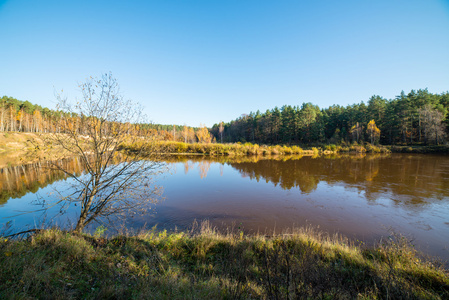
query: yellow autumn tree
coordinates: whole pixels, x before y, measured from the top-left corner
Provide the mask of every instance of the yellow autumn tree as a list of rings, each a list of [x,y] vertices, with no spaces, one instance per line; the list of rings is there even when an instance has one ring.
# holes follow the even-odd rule
[[[188,129],[188,133],[187,136],[190,143],[194,143],[195,141],[195,132],[193,128],[189,127]]]
[[[17,113],[16,117],[16,121],[19,122],[19,127],[18,131],[22,131],[22,123],[24,115],[24,112],[21,108]]]
[[[380,130],[376,125],[374,120],[372,120],[368,123],[367,128],[367,134],[369,135],[371,142],[371,144],[377,143],[380,137]]]
[[[42,127],[42,116],[39,110],[36,109],[33,113],[33,129],[32,131],[36,132],[40,132],[40,130]]]
[[[199,143],[211,143],[212,139],[212,137],[209,131],[205,125],[201,124],[200,127],[200,128],[196,133],[197,138]]]

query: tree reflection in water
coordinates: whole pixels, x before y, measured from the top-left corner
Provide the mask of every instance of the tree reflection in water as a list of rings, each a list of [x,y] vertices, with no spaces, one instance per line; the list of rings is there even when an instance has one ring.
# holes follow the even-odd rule
[[[36,193],[39,189],[58,181],[63,180],[68,178],[68,175],[52,167],[52,163],[55,163],[63,165],[65,169],[72,173],[80,175],[83,171],[80,162],[78,158],[71,158],[62,160],[56,162],[44,161],[18,166],[11,166],[0,169],[0,205],[5,204],[10,199],[20,198],[29,192]]]
[[[321,181],[331,184],[344,183],[346,187],[355,188],[364,192],[367,200],[374,201],[382,194],[391,193],[392,199],[397,205],[408,206],[422,206],[449,197],[449,160],[446,156],[390,154],[391,155],[341,155],[306,157],[300,156],[266,157],[253,156],[232,158],[228,157],[179,156],[166,158],[165,161],[170,163],[183,163],[185,175],[195,168],[198,169],[200,178],[206,178],[212,163],[226,164],[237,170],[244,176],[257,181],[264,180],[282,188],[286,190],[297,189],[304,193],[310,193],[315,190]],[[20,198],[29,192],[35,193],[41,188],[60,180],[66,179],[67,175],[52,168],[50,162],[39,162],[31,164],[7,167],[0,169],[0,205],[4,204],[10,199]],[[78,158],[71,158],[56,162],[63,165],[67,170],[79,174],[83,171]],[[223,175],[223,166],[219,172]]]
[[[169,163],[184,162],[185,175],[197,165],[201,178],[207,177],[211,162],[229,165],[240,172],[245,177],[259,181],[262,179],[286,190],[297,188],[304,193],[310,193],[315,190],[320,182],[325,182],[329,185],[342,183],[348,188],[355,188],[364,193],[367,201],[374,201],[386,193],[391,195],[391,200],[398,205],[411,208],[424,206],[449,197],[449,157],[436,155],[402,154],[349,154],[345,155],[315,156],[292,156],[266,157],[260,156],[226,157],[179,156],[166,159]]]
[[[229,163],[232,167],[250,178],[258,181],[262,178],[287,190],[298,188],[304,193],[309,193],[315,190],[320,182],[323,181],[330,185],[342,183],[349,188],[355,188],[364,192],[367,200],[374,201],[382,194],[388,193],[393,196],[392,200],[399,205],[411,207],[426,205],[449,197],[449,159],[444,156],[422,155],[410,155],[372,155],[315,157],[317,158],[306,157],[299,159],[292,158],[285,160],[261,160],[256,163],[248,162],[241,162]]]

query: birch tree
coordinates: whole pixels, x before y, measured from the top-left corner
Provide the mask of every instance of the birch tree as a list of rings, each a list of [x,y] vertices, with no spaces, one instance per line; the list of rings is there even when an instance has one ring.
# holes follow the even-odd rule
[[[439,144],[443,139],[446,135],[444,126],[443,122],[444,118],[444,114],[440,111],[434,108],[430,105],[425,105],[424,107],[418,110],[419,116],[424,133],[425,141],[428,142],[434,140],[435,144]]]
[[[223,143],[223,134],[224,130],[223,121],[221,121],[219,126],[220,142]]]
[[[212,139],[212,137],[207,127],[206,126],[201,124],[200,128],[196,133],[197,138],[199,143],[211,143]]]
[[[106,74],[99,78],[91,78],[79,85],[82,96],[80,100],[73,104],[59,94],[58,99],[58,110],[67,114],[75,113],[83,118],[84,131],[87,136],[79,135],[79,125],[68,118],[61,118],[59,124],[62,133],[53,133],[46,141],[46,145],[56,146],[63,150],[57,152],[62,157],[79,157],[84,170],[84,174],[74,174],[59,164],[53,166],[62,171],[74,180],[69,195],[61,194],[61,199],[50,205],[61,205],[61,211],[65,211],[70,205],[76,205],[78,209],[78,214],[75,231],[80,232],[89,224],[94,221],[106,221],[112,217],[125,216],[131,213],[144,212],[150,208],[151,204],[157,201],[160,191],[153,183],[153,177],[164,170],[164,164],[158,161],[151,142],[143,143],[142,137],[137,136],[134,132],[135,128],[134,124],[143,123],[144,118],[141,107],[132,101],[124,99],[120,93],[119,86],[115,78],[110,74]],[[142,143],[138,150],[130,152],[120,151],[121,145],[125,143]]]

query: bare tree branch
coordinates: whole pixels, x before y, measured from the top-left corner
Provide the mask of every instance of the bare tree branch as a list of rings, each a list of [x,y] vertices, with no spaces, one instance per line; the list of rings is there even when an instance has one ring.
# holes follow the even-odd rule
[[[117,80],[110,74],[105,74],[99,79],[90,77],[86,82],[79,85],[83,97],[74,105],[61,95],[57,96],[59,109],[62,116],[58,124],[60,131],[51,135],[44,141],[47,148],[58,147],[58,158],[78,156],[85,171],[81,174],[75,174],[64,168],[63,164],[53,163],[53,167],[63,172],[74,180],[71,193],[62,197],[50,205],[60,205],[65,209],[71,204],[79,204],[79,214],[75,231],[82,231],[86,225],[103,217],[125,215],[131,211],[143,212],[159,199],[161,189],[152,184],[152,178],[165,170],[165,164],[159,160],[155,151],[151,151],[151,141],[138,135],[135,124],[140,124],[145,122],[141,107],[136,103],[125,99],[121,96]],[[133,152],[120,151],[121,146],[124,142],[129,143],[145,142],[147,146]]]

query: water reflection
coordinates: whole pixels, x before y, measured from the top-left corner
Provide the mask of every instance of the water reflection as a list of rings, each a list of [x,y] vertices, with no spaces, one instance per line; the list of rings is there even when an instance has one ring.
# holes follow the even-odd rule
[[[347,188],[355,188],[364,193],[367,200],[374,201],[387,193],[391,193],[393,201],[398,205],[411,207],[416,206],[421,207],[445,199],[449,196],[449,159],[443,156],[404,155],[339,156],[295,159],[279,160],[262,160],[256,163],[242,162],[228,163],[242,174],[258,181],[262,179],[275,185],[287,190],[298,188],[304,193],[309,193],[315,190],[321,181],[331,184],[343,183]]]
[[[346,188],[354,188],[363,193],[368,201],[373,201],[388,194],[394,203],[405,207],[420,207],[447,199],[449,195],[449,159],[445,156],[423,155],[386,154],[369,155],[362,154],[358,155],[304,156],[262,157],[211,157],[206,160],[202,157],[190,156],[170,157],[165,161],[174,163],[181,161],[184,165],[184,173],[187,174],[196,167],[201,178],[206,178],[211,162],[220,163],[220,174],[223,175],[223,164],[229,165],[240,173],[242,177],[247,177],[258,182],[262,180],[269,182],[286,190],[297,189],[306,194],[315,191],[320,182],[325,182],[332,185],[337,184],[344,184]]]
[[[82,173],[83,169],[79,158],[72,158],[54,162],[44,161],[18,166],[11,166],[0,169],[0,207],[5,204],[10,199],[20,198],[30,192],[35,194],[39,189],[58,181],[67,179],[68,175],[54,168],[55,163],[60,165],[69,172],[79,175]]]
[[[240,173],[242,177],[247,177],[258,182],[263,180],[281,188],[285,190],[298,189],[304,193],[310,193],[316,190],[319,183],[323,181],[329,184],[337,184],[342,183],[348,188],[355,188],[364,194],[367,200],[374,201],[387,193],[392,195],[391,199],[397,205],[412,207],[419,207],[449,198],[449,158],[444,156],[391,154],[387,155],[365,155],[339,155],[315,157],[292,156],[274,157],[210,157],[206,159],[201,156],[176,156],[168,157],[164,160],[169,163],[182,163],[184,167],[184,175],[196,168],[201,179],[206,178],[212,163],[220,163],[220,174],[223,175],[223,165],[229,165]],[[4,204],[10,199],[20,198],[29,192],[35,193],[41,188],[60,180],[66,179],[68,176],[52,167],[52,162],[45,161],[19,166],[7,167],[0,169],[0,205]],[[79,175],[83,170],[79,158],[64,159],[57,162],[67,171]]]
[[[428,253],[449,259],[449,224],[446,219],[449,214],[449,156],[391,154],[387,155],[351,155],[316,157],[297,156],[269,158],[246,157],[234,159],[228,157],[208,158],[207,168],[202,157],[173,157],[168,160],[176,167],[178,159],[184,166],[184,174],[170,178],[164,182],[166,201],[157,206],[157,215],[151,218],[145,218],[140,222],[149,226],[158,225],[163,228],[186,228],[196,219],[200,220],[206,218],[215,226],[224,228],[237,224],[249,232],[278,232],[290,227],[312,225],[330,233],[339,232],[350,237],[372,242],[388,234],[390,229],[412,238],[420,249]]]

